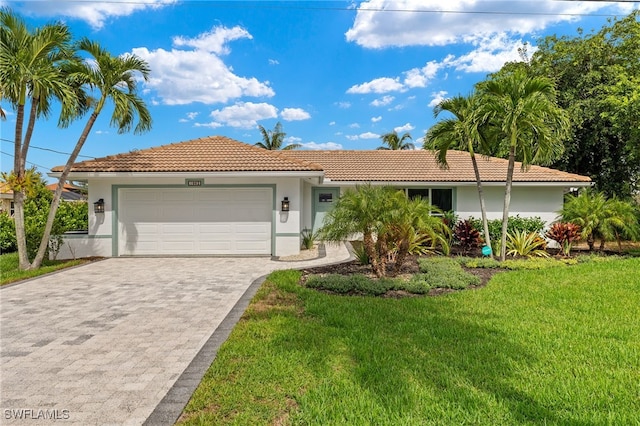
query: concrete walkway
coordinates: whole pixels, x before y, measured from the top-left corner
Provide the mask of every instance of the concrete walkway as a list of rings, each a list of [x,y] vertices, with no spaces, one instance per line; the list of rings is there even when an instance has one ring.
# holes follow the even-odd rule
[[[138,425],[143,424],[172,424],[200,380],[206,369],[261,282],[256,280],[274,270],[311,267],[343,261],[350,257],[347,248],[341,246],[327,246],[326,256],[318,259],[296,262],[279,262],[266,258],[117,258],[101,261],[0,289],[0,424],[19,424]]]

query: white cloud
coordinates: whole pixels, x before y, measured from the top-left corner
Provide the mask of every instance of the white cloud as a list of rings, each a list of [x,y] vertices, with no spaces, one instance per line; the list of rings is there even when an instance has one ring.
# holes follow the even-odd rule
[[[405,75],[404,84],[407,88],[426,87],[429,81],[433,79],[443,64],[436,61],[428,61],[424,67],[420,68],[414,68],[404,73]]]
[[[279,61],[274,59],[269,59],[268,61],[270,65],[279,65]]]
[[[445,99],[446,99],[446,95],[449,93],[446,91],[438,91],[440,92],[436,92],[432,93],[432,99],[428,105],[428,107],[432,108],[436,106]]]
[[[373,117],[372,116],[371,121],[374,123],[378,122],[382,120],[382,116],[377,116],[379,117]]]
[[[281,113],[282,119],[286,121],[295,121],[306,120],[311,118],[310,114],[304,110],[299,108],[284,108]]]
[[[197,126],[220,127],[224,125],[233,127],[244,128],[252,128],[258,125],[256,121],[273,118],[277,118],[277,108],[272,105],[265,103],[239,102],[234,105],[226,107],[222,109],[212,111],[210,115],[216,121],[206,124],[197,124]]]
[[[354,141],[359,139],[359,136],[357,135],[345,135],[345,137],[349,140]]]
[[[410,131],[416,128],[409,123],[404,124],[406,125],[396,127],[395,126],[394,131],[398,133],[402,133]]]
[[[383,48],[393,46],[439,46],[461,42],[470,37],[484,37],[500,32],[523,35],[538,31],[558,22],[573,21],[579,19],[575,14],[588,13],[603,9],[622,11],[629,9],[629,5],[614,5],[608,2],[587,2],[542,0],[534,1],[452,0],[444,2],[437,0],[370,0],[360,3],[353,25],[345,34],[347,40],[367,48]],[[417,11],[430,11],[422,13]]]
[[[105,134],[109,134],[109,131],[99,130],[98,130],[93,133],[100,135]]]
[[[293,136],[288,136],[290,137],[287,137],[283,140],[289,144],[300,143],[302,140],[302,138]]]
[[[351,107],[351,103],[349,102],[336,102],[335,105],[342,109],[347,109]]]
[[[372,81],[353,86],[347,90],[347,93],[352,94],[384,93],[395,91],[400,91],[404,89],[404,85],[400,83],[399,78],[382,77],[372,80]]]
[[[358,136],[359,139],[376,139],[380,137],[381,136],[377,134],[372,132],[366,132],[359,135]]]
[[[140,0],[133,2],[126,0],[114,0],[106,2],[72,1],[64,1],[49,0],[45,1],[28,1],[15,4],[15,9],[27,15],[44,16],[50,17],[55,16],[62,16],[79,19],[88,23],[92,28],[97,30],[102,28],[110,17],[119,17],[128,16],[138,11],[149,9],[157,9],[172,4],[176,3],[176,0]],[[5,2],[0,2],[1,6]]]
[[[371,105],[376,107],[385,106],[389,104],[395,100],[395,96],[386,95],[381,98],[373,100],[370,104]]]
[[[357,123],[351,123],[350,125],[349,123],[349,128],[360,128],[360,125]]]
[[[489,37],[473,40],[472,43],[476,48],[470,52],[455,59],[451,57],[447,60],[449,66],[453,66],[457,71],[472,72],[493,72],[498,71],[507,61],[520,61],[519,49],[525,45],[521,39],[515,40],[509,39],[505,32]],[[538,49],[535,47],[528,47],[528,54],[532,54]]]
[[[218,55],[228,54],[230,51],[226,43],[234,40],[246,38],[251,39],[253,38],[248,31],[241,27],[236,26],[232,28],[222,27],[214,27],[211,31],[203,33],[194,38],[189,38],[181,36],[177,36],[173,38],[173,45],[179,47],[191,47],[199,51],[214,53]]]
[[[190,112],[186,113],[186,118],[183,118],[179,119],[179,122],[184,123],[184,122],[188,122],[194,120],[199,114],[199,112]]]
[[[329,124],[331,126],[333,126],[337,123],[335,121],[331,121]]]
[[[258,97],[272,97],[275,93],[267,82],[261,82],[254,78],[247,78],[236,75],[221,59],[215,52],[228,53],[226,42],[240,38],[251,38],[250,34],[240,27],[228,28],[220,27],[191,39],[180,37],[174,38],[174,44],[195,48],[195,50],[182,50],[174,48],[169,51],[163,49],[149,50],[145,47],[133,48],[132,53],[147,61],[153,72],[148,82],[144,83],[146,92],[151,90],[156,91],[163,105],[180,105],[200,102],[205,104],[222,103],[245,96]]]
[[[307,142],[309,143],[305,143],[301,144],[303,149],[312,150],[342,150],[343,146],[340,144],[333,142],[320,143],[312,142]]]

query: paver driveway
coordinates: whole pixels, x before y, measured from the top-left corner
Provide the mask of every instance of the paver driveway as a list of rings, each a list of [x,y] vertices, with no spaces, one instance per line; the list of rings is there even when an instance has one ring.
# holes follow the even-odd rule
[[[121,258],[109,259],[0,289],[0,329],[1,347],[0,370],[1,424],[52,424],[53,420],[43,420],[42,416],[58,416],[57,424],[143,424],[254,280],[276,269],[317,265],[346,259],[349,255],[344,247],[330,249],[325,258],[296,263],[275,262],[267,258]],[[16,420],[19,415],[26,416],[30,420]]]

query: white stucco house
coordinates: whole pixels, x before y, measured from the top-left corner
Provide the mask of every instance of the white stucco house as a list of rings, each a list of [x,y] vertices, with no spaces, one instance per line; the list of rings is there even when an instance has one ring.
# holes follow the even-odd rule
[[[346,189],[365,183],[393,186],[406,191],[408,196],[421,195],[444,210],[454,210],[461,218],[480,217],[475,178],[468,153],[451,150],[448,156],[449,170],[439,169],[432,152],[422,150],[402,151],[375,150],[369,151],[269,151],[224,137],[213,136],[80,162],[73,166],[69,179],[88,182],[89,218],[89,233],[68,235],[58,258],[94,256],[213,255],[287,256],[299,253],[302,229],[319,228],[325,214]],[[562,206],[564,193],[570,188],[590,186],[590,178],[534,165],[525,173],[516,164],[510,212],[526,217],[539,216],[550,224]],[[507,162],[501,158],[479,159],[489,218],[501,217]],[[63,167],[55,167],[49,176],[58,177]]]

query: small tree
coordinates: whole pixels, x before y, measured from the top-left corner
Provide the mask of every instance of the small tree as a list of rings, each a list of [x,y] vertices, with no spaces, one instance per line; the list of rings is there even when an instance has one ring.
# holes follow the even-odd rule
[[[395,130],[381,136],[381,138],[383,145],[376,149],[381,150],[411,150],[415,149],[415,145],[410,142],[412,139],[411,135],[406,131],[401,137]]]
[[[546,237],[558,243],[561,248],[561,251],[564,256],[569,256],[573,243],[577,242],[580,238],[580,227],[575,224],[567,222],[555,222],[546,234]]]
[[[271,150],[291,150],[296,149],[302,146],[299,144],[291,144],[283,146],[286,134],[283,130],[280,122],[277,122],[273,130],[266,130],[261,124],[258,127],[262,136],[262,141],[256,143],[254,145],[264,149]]]

